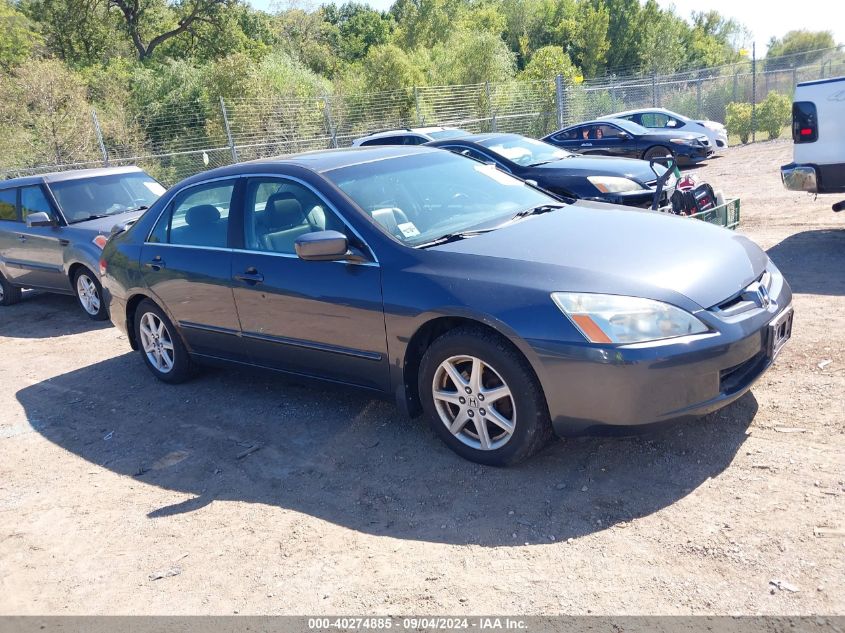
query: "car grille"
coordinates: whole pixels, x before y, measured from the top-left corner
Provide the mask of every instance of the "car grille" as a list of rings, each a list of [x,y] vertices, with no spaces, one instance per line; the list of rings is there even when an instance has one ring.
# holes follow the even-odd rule
[[[768,271],[764,271],[755,281],[734,296],[711,308],[710,311],[715,312],[723,316],[733,316],[757,308],[761,307],[753,298],[757,284],[764,286],[767,291],[771,289],[772,278]]]

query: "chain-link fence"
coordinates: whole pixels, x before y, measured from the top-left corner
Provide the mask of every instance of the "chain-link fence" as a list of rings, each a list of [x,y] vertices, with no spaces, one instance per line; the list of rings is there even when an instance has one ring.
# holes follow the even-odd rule
[[[420,87],[370,94],[328,94],[315,98],[285,97],[235,99],[161,106],[123,123],[102,129],[96,112],[90,112],[90,142],[84,145],[79,162],[8,169],[0,173],[0,179],[51,171],[110,165],[138,164],[167,184],[211,168],[239,161],[350,145],[355,138],[377,130],[432,125],[456,126],[472,131],[514,132],[537,138],[564,126],[619,111],[647,107],[663,107],[695,118],[725,122],[726,106],[732,102],[760,103],[771,91],[790,96],[797,82],[845,74],[845,51],[840,48],[823,51],[818,62],[797,64],[803,58],[778,58],[778,64],[749,60],[726,66],[666,75],[609,76],[580,83],[569,82],[560,76],[544,81],[513,80],[508,83]]]

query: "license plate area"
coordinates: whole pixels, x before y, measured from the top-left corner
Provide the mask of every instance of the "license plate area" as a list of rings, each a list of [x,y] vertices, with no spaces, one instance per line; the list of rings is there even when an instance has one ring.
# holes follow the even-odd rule
[[[794,312],[792,308],[790,306],[768,325],[768,355],[773,361],[791,336]]]

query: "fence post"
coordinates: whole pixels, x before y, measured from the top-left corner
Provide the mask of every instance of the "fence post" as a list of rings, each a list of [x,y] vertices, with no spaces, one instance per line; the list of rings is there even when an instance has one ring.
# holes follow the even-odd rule
[[[226,109],[223,97],[221,95],[220,100],[220,105],[224,123],[224,127],[233,162],[234,163],[238,163],[238,157],[236,147],[231,132]]]
[[[331,108],[331,97],[327,94],[323,96],[324,108],[324,113],[328,130],[331,140],[331,144],[332,148],[337,148],[339,147],[337,139],[336,129],[334,123]]]
[[[489,81],[485,82],[486,96],[488,109],[488,113],[490,117],[491,121],[491,132],[495,133],[497,131],[496,112],[493,105],[492,98],[491,87]]]
[[[699,77],[696,83],[696,97],[697,103],[696,118],[701,118],[702,102],[702,89],[701,85],[703,81],[699,73]]]
[[[418,87],[414,86],[413,91],[414,91],[415,109],[416,111],[417,125],[422,126],[424,125],[424,120],[421,113],[420,100]]]
[[[556,96],[556,109],[558,129],[563,128],[564,126],[564,103],[565,93],[562,73],[555,76]]]
[[[614,113],[617,109],[616,104],[616,75],[614,72],[611,76],[611,109]]]
[[[109,159],[107,151],[98,118],[95,109],[92,109],[91,113],[95,132],[100,150],[102,155],[103,163],[105,167],[109,167]]]
[[[651,78],[652,80],[653,105],[656,108],[658,104],[657,91],[656,74],[656,70],[653,70]]]
[[[756,90],[756,42],[752,42],[752,115],[751,119],[752,133],[752,143],[756,141],[756,103],[757,99]]]

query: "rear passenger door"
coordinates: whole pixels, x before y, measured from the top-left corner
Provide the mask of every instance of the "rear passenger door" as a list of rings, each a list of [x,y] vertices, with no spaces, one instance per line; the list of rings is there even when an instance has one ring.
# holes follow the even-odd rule
[[[233,178],[202,183],[187,188],[175,196],[160,217],[142,249],[140,264],[143,283],[174,321],[192,352],[203,356],[246,361],[247,357],[241,344],[239,323],[231,286],[232,251],[229,247],[230,212],[241,181]]]
[[[334,208],[310,186],[299,180],[280,177],[256,177],[248,179],[244,194],[243,215],[244,249],[235,249],[232,261],[235,297],[244,340],[255,363],[271,368],[383,390],[388,388],[388,365],[380,273],[378,262],[306,261],[296,255],[295,240],[304,234],[326,230],[340,231],[364,251],[369,250],[343,221]]]

